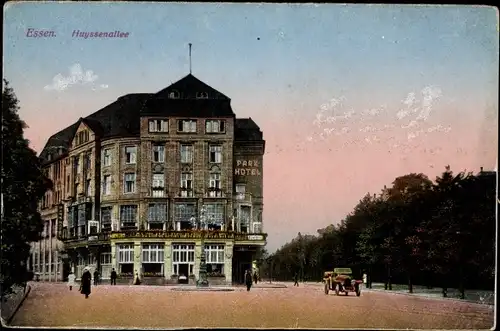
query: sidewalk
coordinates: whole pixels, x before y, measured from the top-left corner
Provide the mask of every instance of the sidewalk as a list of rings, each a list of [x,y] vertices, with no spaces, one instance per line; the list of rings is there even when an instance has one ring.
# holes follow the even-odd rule
[[[451,288],[447,289],[447,298],[444,298],[442,294],[442,288],[435,287],[430,289],[424,286],[414,285],[412,294],[408,293],[408,285],[394,284],[392,286],[392,291],[386,290],[385,291],[383,283],[372,283],[372,288],[364,290],[371,291],[379,291],[399,294],[403,294],[427,297],[430,298],[435,298],[457,300],[489,305],[494,305],[495,296],[494,291],[476,290],[465,290],[465,299],[460,299],[460,293],[458,289]]]
[[[26,291],[24,291],[24,288],[19,286],[14,287],[13,292],[9,295],[4,297],[1,303],[1,313],[2,325],[7,325],[15,313],[31,290],[31,285],[28,283],[26,287]]]

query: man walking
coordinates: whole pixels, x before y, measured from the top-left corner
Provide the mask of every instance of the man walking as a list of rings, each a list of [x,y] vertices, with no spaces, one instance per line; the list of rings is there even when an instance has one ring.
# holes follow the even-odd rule
[[[298,279],[298,275],[299,274],[295,273],[294,278],[294,286],[298,286],[297,287],[299,286]]]
[[[117,274],[114,268],[113,267],[110,277],[111,281],[111,285],[116,285]]]
[[[252,275],[250,270],[247,270],[247,271],[245,275],[245,282],[247,287],[247,291],[250,291],[250,289],[252,285],[253,281],[252,279]]]

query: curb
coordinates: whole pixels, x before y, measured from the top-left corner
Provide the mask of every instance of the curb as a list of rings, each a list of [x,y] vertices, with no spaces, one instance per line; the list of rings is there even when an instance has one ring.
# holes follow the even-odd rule
[[[3,325],[8,326],[12,321],[14,317],[29,294],[31,292],[32,288],[32,286],[28,284],[26,288],[26,290],[22,298],[16,306],[10,316],[5,319],[3,318],[1,318],[2,322]]]
[[[472,303],[484,306],[489,306],[494,307],[494,302],[493,304],[487,303],[483,303],[476,301],[475,301],[468,299],[462,299],[446,297],[440,297],[430,296],[420,295],[412,293],[400,292],[386,290],[380,289],[371,289],[365,288],[364,290],[368,292],[380,292],[389,294],[402,295],[417,297],[426,298],[424,299],[443,300],[456,301],[461,302],[465,302]]]

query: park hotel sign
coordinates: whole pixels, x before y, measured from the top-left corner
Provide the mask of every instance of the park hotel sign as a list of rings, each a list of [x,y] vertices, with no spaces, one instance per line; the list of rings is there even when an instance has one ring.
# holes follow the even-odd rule
[[[261,165],[260,161],[256,160],[236,160],[236,163],[234,171],[234,175],[245,176],[261,176]]]

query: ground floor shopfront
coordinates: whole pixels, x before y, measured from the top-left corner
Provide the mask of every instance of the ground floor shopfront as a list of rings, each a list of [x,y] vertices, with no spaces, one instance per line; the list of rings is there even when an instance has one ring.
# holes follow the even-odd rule
[[[214,238],[188,238],[184,239],[176,238],[128,238],[117,233],[107,242],[96,243],[88,242],[84,245],[79,245],[72,247],[67,247],[68,261],[78,280],[84,268],[90,266],[93,271],[97,268],[103,280],[109,280],[113,267],[117,273],[120,280],[132,280],[135,274],[139,274],[141,279],[162,278],[167,283],[195,283],[199,276],[202,249],[204,245],[207,268],[207,274],[211,283],[226,284],[243,282],[245,270],[252,269],[252,263],[259,248],[265,245],[265,239],[256,241]]]

